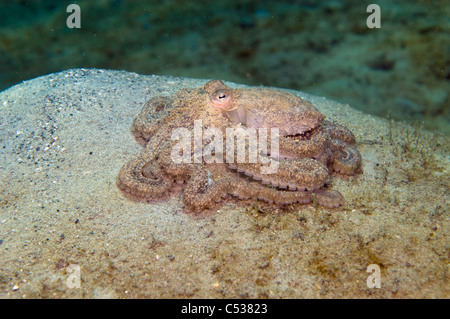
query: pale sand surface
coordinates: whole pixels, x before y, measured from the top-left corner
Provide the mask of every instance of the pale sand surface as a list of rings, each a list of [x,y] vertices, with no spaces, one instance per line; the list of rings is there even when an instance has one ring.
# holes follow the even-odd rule
[[[355,133],[363,161],[364,174],[347,180],[333,179],[333,188],[343,192],[347,202],[342,209],[330,211],[312,206],[295,206],[287,211],[226,203],[218,212],[207,218],[195,219],[182,212],[180,198],[153,205],[133,202],[125,198],[116,186],[116,177],[121,166],[142,151],[130,133],[131,122],[147,99],[157,95],[171,95],[182,87],[201,87],[207,80],[142,75],[116,71],[76,69],[37,78],[20,84],[0,93],[0,272],[0,298],[241,298],[449,298],[448,266],[449,252],[449,225],[448,206],[449,184],[449,142],[447,138],[418,128],[368,115],[325,98],[293,92],[310,101],[330,119],[345,125]],[[367,288],[367,266],[377,264],[381,270],[381,288]],[[78,264],[81,276],[80,288],[69,288],[67,284],[73,266]]]

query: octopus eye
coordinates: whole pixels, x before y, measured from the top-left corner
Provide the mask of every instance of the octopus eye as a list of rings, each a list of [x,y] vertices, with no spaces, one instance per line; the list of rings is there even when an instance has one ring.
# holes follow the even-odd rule
[[[224,92],[221,91],[217,93],[216,97],[218,100],[222,100],[227,98],[227,94]]]
[[[221,109],[226,110],[227,110],[227,107],[231,104],[232,98],[231,90],[219,90],[215,92],[214,92],[212,96],[211,97],[211,101],[214,106]]]

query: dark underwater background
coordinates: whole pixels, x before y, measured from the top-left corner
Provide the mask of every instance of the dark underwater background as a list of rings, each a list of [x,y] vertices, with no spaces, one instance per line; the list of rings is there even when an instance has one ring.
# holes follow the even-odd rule
[[[393,119],[413,122],[446,135],[450,134],[450,0],[420,1],[352,1],[348,0],[308,1],[182,1],[178,0],[150,1],[101,0],[97,1],[63,1],[59,0],[11,1],[0,0],[0,91],[27,79],[71,68],[98,68],[126,70],[142,74],[153,74],[228,80],[251,85],[273,86],[298,90],[336,100],[368,113]],[[381,10],[381,29],[371,29],[366,26],[367,6],[372,3],[379,5]],[[69,29],[66,24],[68,4],[79,4],[81,11],[81,29]]]

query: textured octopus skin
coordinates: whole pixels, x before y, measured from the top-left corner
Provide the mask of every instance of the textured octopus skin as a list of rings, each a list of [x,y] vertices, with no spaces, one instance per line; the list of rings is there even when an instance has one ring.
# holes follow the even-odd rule
[[[271,204],[284,205],[297,203],[306,204],[314,202],[328,208],[340,207],[345,201],[338,191],[329,189],[328,184],[332,175],[355,175],[361,172],[361,156],[355,145],[354,135],[345,127],[325,120],[325,116],[306,101],[291,93],[276,89],[260,88],[232,89],[219,80],[211,80],[201,88],[180,90],[173,97],[155,97],[149,100],[135,119],[131,130],[135,138],[144,148],[141,154],[124,165],[118,174],[117,185],[129,198],[151,202],[161,200],[182,193],[185,211],[197,215],[204,215],[212,211],[230,197],[239,200],[263,201]],[[212,162],[202,158],[192,161],[178,163],[174,161],[172,152],[178,141],[173,139],[173,133],[180,127],[191,133],[200,119],[203,130],[213,129],[221,133],[212,138],[222,138],[222,146],[227,142],[225,138],[229,129],[242,133],[252,129],[279,129],[279,145],[278,170],[272,174],[261,174],[261,170],[267,163],[267,158],[274,158],[270,152],[272,146],[269,140],[266,154],[260,154],[256,162],[237,162],[236,149],[227,154],[227,149],[214,149],[216,156],[234,158],[232,162]],[[203,138],[200,145],[202,155],[210,145],[211,139]],[[249,140],[243,137],[244,149],[249,150]],[[187,157],[195,155],[194,141],[189,149],[194,150]]]

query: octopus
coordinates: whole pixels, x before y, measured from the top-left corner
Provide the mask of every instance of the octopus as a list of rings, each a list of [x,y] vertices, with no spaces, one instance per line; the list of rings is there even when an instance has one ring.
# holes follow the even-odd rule
[[[133,123],[131,131],[137,142],[144,147],[141,153],[122,167],[117,178],[117,186],[129,198],[150,203],[167,199],[172,196],[181,196],[185,212],[200,216],[216,211],[226,201],[255,201],[269,205],[314,204],[328,208],[335,208],[344,205],[343,196],[336,190],[330,189],[331,178],[356,175],[361,172],[361,156],[355,145],[355,138],[351,131],[339,124],[325,120],[325,116],[308,102],[291,93],[278,89],[259,87],[232,89],[219,80],[211,80],[202,87],[182,89],[172,96],[153,97],[145,104]]]

